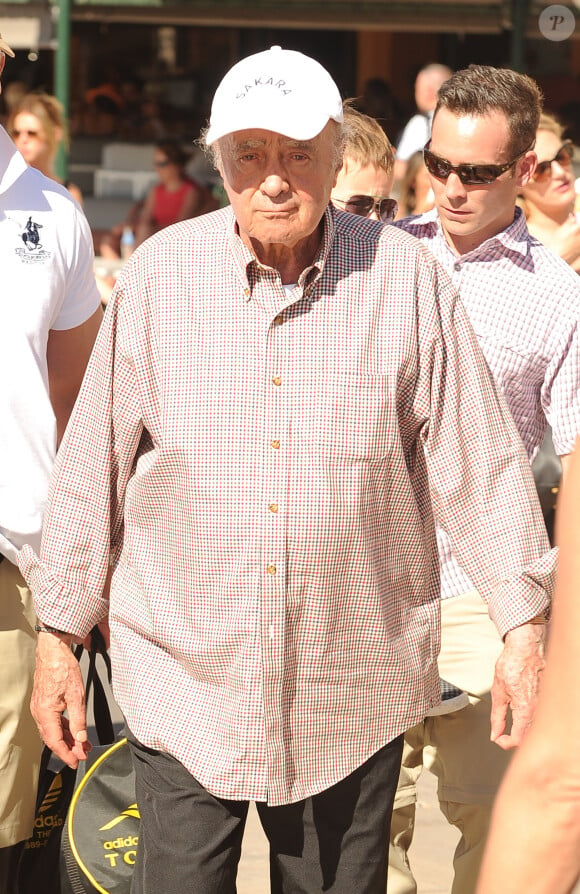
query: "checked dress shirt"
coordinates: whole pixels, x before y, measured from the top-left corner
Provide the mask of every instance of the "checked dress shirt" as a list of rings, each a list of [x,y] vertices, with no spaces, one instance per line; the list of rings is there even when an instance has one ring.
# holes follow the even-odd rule
[[[327,209],[318,254],[288,294],[275,270],[260,266],[239,237],[230,208],[165,229],[137,250],[120,275],[53,475],[40,560],[25,546],[20,559],[42,622],[81,636],[110,612],[115,696],[135,737],[147,746],[171,753],[215,796],[280,804],[304,799],[339,782],[438,702],[439,571],[432,506],[461,547],[466,565],[505,631],[548,607],[553,569],[529,466],[505,404],[497,393],[452,284],[421,243],[396,229]],[[114,569],[109,605],[102,592],[109,562]]]
[[[537,455],[549,422],[557,455],[563,456],[572,452],[580,429],[580,277],[561,259],[529,233],[523,212],[518,207],[511,225],[463,256],[457,256],[448,245],[436,211],[403,220],[395,224],[422,241],[442,265],[458,290],[494,379],[504,395],[531,463]],[[474,585],[454,556],[449,536],[438,528],[442,578],[442,599],[472,591]]]

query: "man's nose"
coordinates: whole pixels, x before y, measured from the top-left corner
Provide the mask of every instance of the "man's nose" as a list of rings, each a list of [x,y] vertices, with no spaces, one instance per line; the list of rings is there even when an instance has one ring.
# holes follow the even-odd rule
[[[466,194],[465,186],[461,181],[458,175],[453,171],[451,171],[446,181],[445,191],[448,198],[453,199],[464,198]]]
[[[275,172],[267,175],[262,182],[262,191],[270,197],[274,197],[288,191],[289,187],[288,181],[282,172]]]

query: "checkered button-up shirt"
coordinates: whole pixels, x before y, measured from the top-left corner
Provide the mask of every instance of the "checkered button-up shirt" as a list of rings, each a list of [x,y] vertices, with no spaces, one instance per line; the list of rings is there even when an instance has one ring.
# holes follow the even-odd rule
[[[439,697],[437,672],[439,571],[431,503],[462,545],[470,571],[507,628],[547,607],[552,568],[527,462],[504,403],[498,400],[470,326],[447,277],[419,242],[396,230],[327,209],[319,253],[288,294],[276,271],[260,266],[237,235],[231,208],[166,229],[137,250],[118,280],[53,477],[41,558],[24,549],[21,566],[34,590],[38,613],[44,622],[82,636],[109,608],[102,591],[110,555],[114,566],[110,603],[115,695],[135,736],[147,746],[171,752],[212,793],[225,798],[266,800],[274,805],[306,798],[343,779],[382,746],[421,719]]]
[[[400,221],[396,224],[425,243],[450,276],[460,295],[494,379],[505,397],[531,462],[539,452],[548,422],[551,426],[556,453],[562,456],[572,452],[580,427],[580,278],[567,264],[529,234],[522,211],[518,208],[510,226],[465,255],[458,257],[448,245],[436,211]],[[465,593],[475,586],[454,556],[449,535],[439,528],[437,533],[441,558],[443,598]]]

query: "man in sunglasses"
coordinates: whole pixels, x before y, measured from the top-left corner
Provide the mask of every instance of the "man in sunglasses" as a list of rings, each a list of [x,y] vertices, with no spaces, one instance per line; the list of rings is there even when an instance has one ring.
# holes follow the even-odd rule
[[[348,101],[344,102],[344,119],[346,135],[343,152],[342,166],[339,172],[331,194],[331,201],[338,208],[361,217],[391,223],[395,218],[397,211],[397,201],[389,196],[393,184],[394,168],[394,154],[393,149],[384,131],[375,119],[359,112]]]
[[[580,427],[580,287],[576,273],[529,234],[515,197],[533,176],[537,160],[533,147],[541,109],[541,95],[534,81],[523,74],[485,66],[472,66],[451,76],[440,88],[431,137],[423,153],[436,199],[434,211],[396,223],[428,246],[455,283],[496,383],[504,393],[531,462],[539,451],[548,422],[564,468]],[[506,715],[494,705],[490,716],[491,698],[498,694],[498,669],[514,681],[516,701],[534,696],[542,666],[546,617],[541,613],[507,634],[504,641],[513,647],[508,659],[502,639],[501,618],[482,601],[466,567],[467,557],[444,524],[438,531],[442,584],[442,647],[438,665],[447,688],[468,693],[469,706],[431,717],[407,733],[400,781],[391,830],[389,894],[410,894],[417,890],[406,855],[413,835],[417,779],[424,763],[438,776],[441,810],[462,833],[455,859],[454,894],[469,894],[474,890],[493,799],[513,748],[526,730],[514,717],[511,739],[502,733]],[[498,475],[496,497],[501,493],[502,450],[496,449]]]
[[[0,586],[0,894],[14,894],[16,866],[26,838],[32,835],[41,744],[29,707],[32,684],[36,638],[36,620],[30,592],[17,567],[18,552],[25,542],[39,545],[41,522],[53,459],[73,406],[102,314],[94,277],[92,239],[87,220],[66,189],[27,165],[4,129],[0,129]],[[0,76],[13,51],[0,35]]]

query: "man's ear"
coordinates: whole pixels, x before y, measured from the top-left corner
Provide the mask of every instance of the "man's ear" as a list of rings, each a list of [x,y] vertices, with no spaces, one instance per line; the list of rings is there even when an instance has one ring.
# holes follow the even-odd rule
[[[538,161],[537,156],[534,150],[528,150],[519,162],[516,171],[517,182],[519,187],[524,187],[529,183],[537,166]]]

